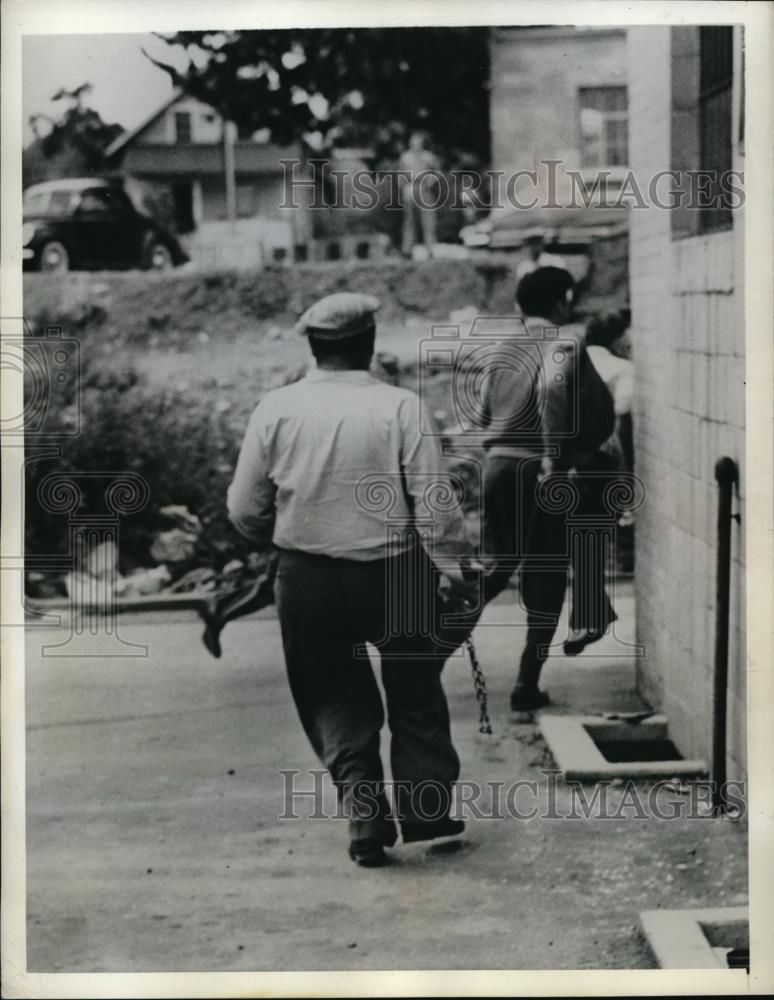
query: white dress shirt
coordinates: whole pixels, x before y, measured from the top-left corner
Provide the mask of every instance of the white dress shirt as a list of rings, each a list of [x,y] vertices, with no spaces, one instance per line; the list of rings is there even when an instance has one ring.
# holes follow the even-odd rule
[[[269,392],[251,415],[228,496],[229,515],[238,530],[261,545],[272,541],[280,547],[339,558],[369,560],[397,554],[414,544],[409,525],[421,522],[432,527],[431,554],[460,556],[467,553],[463,515],[444,464],[439,443],[418,396],[409,390],[385,384],[365,371],[314,369],[298,382]]]
[[[634,367],[632,362],[615,355],[605,347],[598,345],[588,345],[587,350],[594,366],[610,391],[614,401],[616,415],[621,416],[631,413],[634,383],[633,379]]]

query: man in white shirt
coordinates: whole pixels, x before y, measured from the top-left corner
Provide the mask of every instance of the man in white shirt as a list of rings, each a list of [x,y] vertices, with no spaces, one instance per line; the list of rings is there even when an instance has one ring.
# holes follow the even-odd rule
[[[307,335],[318,366],[297,383],[269,392],[251,416],[228,497],[229,514],[236,527],[259,545],[273,543],[280,553],[275,589],[290,687],[303,725],[315,751],[332,775],[349,822],[351,858],[365,867],[385,864],[384,847],[393,845],[398,837],[383,788],[384,772],[378,747],[385,709],[364,647],[367,641],[379,649],[391,734],[391,764],[404,843],[460,833],[465,825],[449,818],[451,788],[459,773],[459,760],[451,740],[448,709],[440,678],[445,656],[436,642],[439,571],[432,557],[467,554],[460,506],[432,503],[433,486],[449,486],[437,438],[427,433],[420,400],[413,392],[378,381],[368,371],[374,348],[376,298],[340,292],[317,302],[302,317],[298,330]],[[461,593],[467,586],[458,565],[444,571]],[[417,543],[419,525],[425,545]]]
[[[436,156],[426,148],[425,134],[415,131],[410,137],[408,148],[401,154],[399,162],[403,213],[402,240],[402,254],[410,257],[417,241],[417,223],[421,231],[422,239],[427,255],[431,256],[436,242],[436,210],[434,206],[437,196],[437,176],[440,164]]]

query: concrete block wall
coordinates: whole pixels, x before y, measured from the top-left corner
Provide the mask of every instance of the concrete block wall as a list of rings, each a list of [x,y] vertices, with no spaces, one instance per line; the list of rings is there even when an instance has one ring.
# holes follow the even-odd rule
[[[728,769],[733,778],[746,773],[744,602],[744,449],[745,445],[743,284],[740,219],[735,217],[733,230],[674,240],[670,212],[653,207],[631,211],[630,272],[634,354],[637,373],[635,412],[636,470],[646,488],[646,501],[638,516],[636,547],[637,630],[646,654],[638,665],[638,684],[646,699],[668,715],[672,738],[686,756],[710,757],[712,716],[717,496],[714,468],[717,459],[726,454],[739,463],[741,524],[733,527]],[[671,52],[669,28],[658,27],[629,30],[630,161],[642,187],[656,171],[671,167]]]
[[[287,248],[289,253],[292,246],[292,226],[283,220],[263,219],[240,219],[233,222],[221,221],[205,221],[198,226],[195,232],[184,239],[188,254],[197,267],[204,269],[241,269],[252,270],[259,269],[272,260],[272,252],[275,247]]]

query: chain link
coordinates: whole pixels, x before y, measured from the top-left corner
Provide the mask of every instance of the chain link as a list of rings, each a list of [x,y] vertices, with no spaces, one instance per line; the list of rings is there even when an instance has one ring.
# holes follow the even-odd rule
[[[476,699],[479,703],[479,733],[492,735],[492,727],[488,712],[488,697],[485,677],[476,653],[472,639],[469,635],[465,640],[465,645],[469,657]]]

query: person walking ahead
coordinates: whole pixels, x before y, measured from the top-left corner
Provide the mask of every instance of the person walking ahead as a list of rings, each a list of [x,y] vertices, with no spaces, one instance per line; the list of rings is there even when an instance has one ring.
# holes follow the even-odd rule
[[[391,764],[395,786],[403,791],[396,804],[404,843],[461,833],[465,825],[449,817],[451,789],[459,773],[459,760],[451,740],[447,703],[440,679],[445,655],[434,638],[434,607],[441,574],[429,554],[416,540],[416,523],[431,527],[435,553],[464,553],[464,523],[460,509],[431,509],[432,486],[448,486],[437,438],[422,433],[423,416],[418,395],[375,379],[368,370],[374,348],[376,298],[340,292],[320,300],[302,316],[298,329],[307,336],[318,366],[297,383],[269,392],[251,416],[228,497],[229,514],[237,529],[259,544],[275,543],[279,556],[275,589],[289,684],[301,721],[314,750],[330,772],[349,822],[349,856],[364,867],[386,863],[384,848],[396,843],[397,831],[384,790],[384,774],[379,748],[385,709],[364,647],[366,640],[379,649],[391,736]],[[452,567],[445,582],[464,591],[466,585],[459,569]]]
[[[571,275],[564,269],[544,266],[523,276],[516,291],[524,326],[500,344],[484,385],[481,420],[485,433],[484,506],[484,549],[491,567],[484,591],[488,601],[504,590],[517,567],[521,569],[521,598],[527,613],[527,635],[509,705],[514,712],[531,711],[549,704],[548,693],[539,688],[540,673],[553,640],[565,595],[569,560],[567,515],[555,501],[574,488],[565,478],[569,471],[583,465],[613,430],[613,407],[609,392],[591,364],[583,345],[566,336],[559,344],[556,331],[569,319],[575,286]]]

